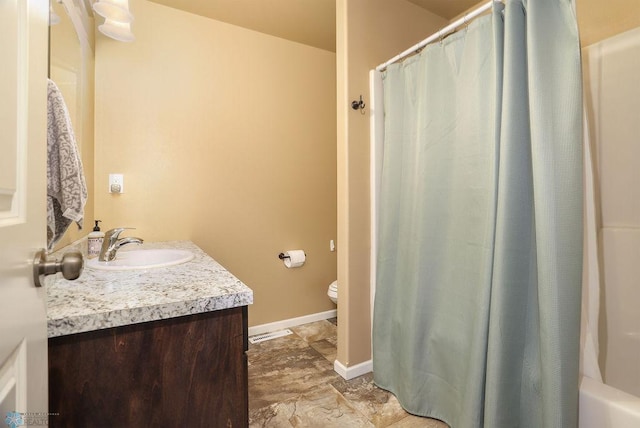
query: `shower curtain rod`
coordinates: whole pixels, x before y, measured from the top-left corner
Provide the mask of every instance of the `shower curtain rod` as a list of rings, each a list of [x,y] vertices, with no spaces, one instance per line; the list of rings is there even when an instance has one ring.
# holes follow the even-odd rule
[[[435,40],[440,39],[448,34],[448,33],[462,25],[464,25],[479,15],[490,9],[494,3],[502,3],[502,0],[491,0],[478,8],[470,12],[422,41],[376,67],[376,71],[383,71],[390,65],[414,53]]]

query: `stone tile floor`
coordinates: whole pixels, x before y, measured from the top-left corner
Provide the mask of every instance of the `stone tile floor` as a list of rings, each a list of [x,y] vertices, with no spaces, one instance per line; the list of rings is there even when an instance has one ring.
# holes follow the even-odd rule
[[[403,410],[394,395],[375,386],[371,373],[348,381],[333,371],[333,362],[336,356],[337,330],[334,319],[315,322],[292,328],[294,334],[250,345],[248,353],[249,388],[249,407],[250,427],[339,427],[448,428],[442,421],[410,415]]]

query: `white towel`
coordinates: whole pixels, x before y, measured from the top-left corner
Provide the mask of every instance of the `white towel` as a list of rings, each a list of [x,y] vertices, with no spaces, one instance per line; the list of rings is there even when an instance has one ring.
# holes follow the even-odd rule
[[[80,229],[82,228],[84,213],[84,208],[87,198],[87,189],[81,161],[69,113],[60,90],[54,82],[49,79],[48,84],[48,112],[47,147],[48,151],[47,174],[47,237],[48,247],[50,251],[63,235],[71,223],[75,221]]]

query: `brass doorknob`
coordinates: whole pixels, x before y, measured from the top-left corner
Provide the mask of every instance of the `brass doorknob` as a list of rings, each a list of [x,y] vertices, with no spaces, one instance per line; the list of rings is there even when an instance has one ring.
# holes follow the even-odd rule
[[[44,250],[41,250],[36,253],[33,264],[34,280],[35,287],[41,287],[43,282],[44,276],[55,274],[58,272],[62,272],[64,278],[70,280],[76,280],[80,275],[84,266],[84,262],[82,254],[78,251],[74,251],[65,253],[60,261],[47,259],[47,256]]]

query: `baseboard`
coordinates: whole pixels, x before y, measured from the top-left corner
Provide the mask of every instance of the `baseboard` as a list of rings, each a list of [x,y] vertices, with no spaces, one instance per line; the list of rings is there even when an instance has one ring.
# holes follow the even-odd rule
[[[337,309],[329,310],[329,311],[312,314],[295,318],[254,326],[248,328],[248,335],[250,336],[267,333],[287,328],[322,320],[333,318],[337,316]]]
[[[334,371],[336,372],[346,380],[350,380],[359,376],[372,372],[373,370],[372,360],[368,360],[364,362],[348,367],[344,365],[337,360],[334,360]]]

